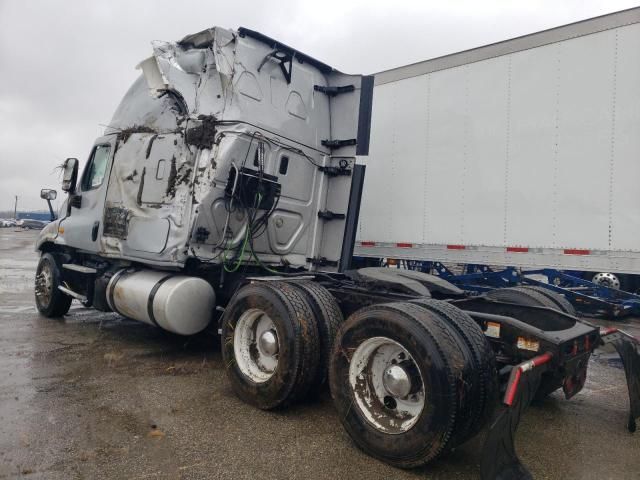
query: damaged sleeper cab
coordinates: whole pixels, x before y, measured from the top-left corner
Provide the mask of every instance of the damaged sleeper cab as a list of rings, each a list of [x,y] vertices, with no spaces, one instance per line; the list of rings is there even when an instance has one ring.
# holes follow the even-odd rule
[[[69,194],[58,218],[43,229],[36,246],[41,255],[35,282],[35,304],[45,317],[66,315],[73,299],[102,311],[110,311],[182,335],[196,334],[209,326],[221,332],[222,354],[233,389],[241,399],[264,409],[282,407],[313,395],[328,384],[344,428],[364,451],[388,463],[405,468],[423,465],[487,430],[487,453],[482,468],[483,478],[524,478],[527,473],[514,452],[513,435],[524,407],[538,390],[548,392],[563,387],[569,397],[581,390],[589,356],[606,338],[597,329],[574,318],[558,301],[531,305],[520,291],[507,300],[486,295],[472,298],[446,281],[419,272],[371,268],[349,271],[365,170],[355,159],[368,154],[373,77],[346,75],[282,43],[251,30],[212,28],[175,42],[154,42],[153,55],[139,64],[142,73],[127,92],[103,136],[96,140],[81,176],[77,158],[65,161],[62,189]],[[629,428],[640,414],[637,342],[621,334],[615,338],[628,372],[631,407]],[[43,198],[54,198],[54,192],[43,190]],[[503,388],[510,396],[500,401]]]

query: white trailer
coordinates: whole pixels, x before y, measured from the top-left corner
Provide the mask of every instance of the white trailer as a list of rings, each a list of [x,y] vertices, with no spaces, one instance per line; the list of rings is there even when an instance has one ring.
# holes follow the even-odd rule
[[[355,250],[357,256],[636,274],[640,273],[640,59],[640,8],[636,8],[375,74],[370,148]]]

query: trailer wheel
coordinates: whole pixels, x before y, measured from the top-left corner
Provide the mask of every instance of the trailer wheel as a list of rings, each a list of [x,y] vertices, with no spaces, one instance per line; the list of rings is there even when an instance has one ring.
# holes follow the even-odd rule
[[[35,281],[35,301],[38,311],[47,317],[52,318],[64,316],[69,310],[73,298],[61,292],[58,288],[61,283],[61,275],[59,263],[52,253],[44,253],[41,257],[37,267]]]
[[[562,295],[547,289],[543,287],[527,285],[524,285],[518,288],[526,289],[537,292],[543,295],[552,301],[556,305],[556,309],[573,316],[577,316],[577,313],[574,306]]]
[[[463,376],[463,367],[459,360],[459,351],[454,339],[443,321],[435,315],[418,306],[406,303],[392,303],[361,308],[349,317],[339,331],[333,350],[330,371],[331,394],[343,426],[357,445],[368,454],[399,468],[413,468],[427,463],[445,451],[454,431],[458,411],[457,380]]]
[[[296,289],[285,283],[277,282],[260,282],[241,287],[230,300],[222,319],[222,353],[228,376],[235,392],[243,401],[263,409],[271,409],[287,405],[306,396],[317,374],[319,358],[318,329],[311,308],[304,296]]]
[[[453,328],[458,339],[467,348],[462,348],[462,352],[468,352],[471,356],[473,376],[472,384],[474,395],[470,397],[470,407],[473,411],[473,422],[467,432],[461,435],[457,444],[461,444],[476,435],[487,423],[491,418],[496,402],[499,387],[494,353],[480,326],[465,312],[448,302],[425,298],[410,301],[438,315]]]
[[[342,313],[333,295],[324,287],[314,282],[306,281],[304,282],[289,282],[292,286],[300,291],[304,295],[314,314],[318,329],[320,356],[319,365],[316,378],[311,388],[311,393],[318,393],[327,382],[329,363],[333,346],[337,332],[340,326],[344,321]]]

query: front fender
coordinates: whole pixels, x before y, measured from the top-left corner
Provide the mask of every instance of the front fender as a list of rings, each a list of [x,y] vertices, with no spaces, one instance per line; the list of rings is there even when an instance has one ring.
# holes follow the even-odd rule
[[[60,218],[51,222],[44,227],[40,232],[36,241],[35,251],[40,251],[43,249],[43,245],[47,243],[60,244],[65,244],[62,238],[59,234]]]

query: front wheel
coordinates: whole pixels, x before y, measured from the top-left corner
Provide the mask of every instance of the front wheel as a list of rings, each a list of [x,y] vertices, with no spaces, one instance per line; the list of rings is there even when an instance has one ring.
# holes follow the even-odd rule
[[[35,300],[38,311],[47,317],[52,318],[64,316],[69,310],[72,301],[71,297],[61,292],[58,287],[61,283],[61,273],[58,263],[53,255],[49,253],[44,253],[41,257],[36,270],[35,287]]]

